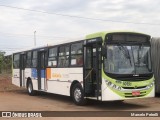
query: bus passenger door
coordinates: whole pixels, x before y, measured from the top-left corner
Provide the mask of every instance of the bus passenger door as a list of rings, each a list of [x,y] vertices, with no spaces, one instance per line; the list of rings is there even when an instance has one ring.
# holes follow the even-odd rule
[[[25,65],[26,55],[24,54],[20,54],[20,87],[25,87]]]
[[[98,101],[99,100],[99,96],[101,96],[101,63],[102,59],[101,54],[101,47],[102,45],[101,40],[102,42],[101,38],[97,38],[96,41],[88,43],[87,44],[88,39],[86,42],[86,45],[84,47],[84,76],[83,74],[84,78],[84,90],[87,98],[88,97],[96,97]]]
[[[46,78],[45,80],[46,76],[45,78],[46,74],[45,60],[46,56],[46,51],[39,51],[38,54],[38,67],[37,65],[38,69],[37,67],[38,81],[38,90],[44,90],[46,89],[45,85],[46,87]]]

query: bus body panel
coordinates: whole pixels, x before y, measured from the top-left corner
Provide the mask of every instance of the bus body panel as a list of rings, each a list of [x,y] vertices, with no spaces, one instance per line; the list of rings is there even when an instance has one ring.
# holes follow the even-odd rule
[[[33,88],[34,90],[38,90],[38,80],[33,78],[32,80]]]
[[[13,73],[12,80],[12,84],[13,84],[20,87],[20,70],[18,69],[13,69],[12,72],[13,72],[12,75]]]
[[[54,93],[58,94],[65,95],[69,96],[70,94],[70,89],[72,82],[76,80],[77,81],[81,83],[83,83],[83,68],[47,68],[46,72],[47,74],[47,92]]]
[[[134,85],[130,86],[125,86],[128,87],[128,88],[131,87],[133,88],[135,85],[136,87],[145,86],[145,88],[141,89],[136,88],[132,89],[123,89],[121,85],[121,89],[122,90],[120,90],[113,88],[114,83],[115,84],[113,80],[111,81],[112,85],[110,86],[107,85],[106,81],[107,79],[102,78],[102,101],[108,101],[119,100],[132,99],[139,98],[154,97],[155,95],[155,86],[154,82],[151,81],[154,81],[154,77],[150,78],[152,79],[147,80],[134,82],[129,82]],[[135,96],[131,94],[133,93],[131,92],[138,92],[136,91],[140,92],[140,95]],[[120,87],[120,86],[115,85],[118,87]],[[122,83],[124,82],[122,81],[121,81]]]
[[[25,82],[27,86],[27,79],[30,78],[32,82],[33,88],[34,90],[38,90],[38,79],[33,76],[32,75],[32,69],[34,68],[26,68],[25,71]]]

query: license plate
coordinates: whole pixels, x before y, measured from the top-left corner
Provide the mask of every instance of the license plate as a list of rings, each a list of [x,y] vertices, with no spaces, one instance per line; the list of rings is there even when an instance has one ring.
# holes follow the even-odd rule
[[[139,96],[140,95],[140,91],[132,91],[132,95],[135,96]]]

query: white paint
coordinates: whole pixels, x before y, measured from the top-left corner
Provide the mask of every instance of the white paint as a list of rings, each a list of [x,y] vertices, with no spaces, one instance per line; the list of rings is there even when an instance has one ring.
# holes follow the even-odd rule
[[[25,68],[25,78],[26,78],[30,77],[31,79],[31,68]]]
[[[155,97],[155,89],[154,89],[145,97]],[[155,88],[155,86],[152,87]]]
[[[71,83],[75,80],[79,81],[79,82],[83,81],[83,68],[52,68],[51,70],[51,74],[53,75],[57,74],[55,75],[58,75],[62,77],[57,77],[51,76],[53,77],[49,80],[47,80],[47,85],[48,87],[47,92],[59,94],[64,95],[70,96],[70,91]]]
[[[20,87],[20,70],[18,69],[13,69],[12,83],[13,84]]]
[[[67,82],[53,81],[49,81],[48,79],[47,84],[48,88],[47,92],[52,93],[56,93],[57,94],[69,96],[70,94],[70,87],[71,83]]]
[[[109,101],[118,100],[122,100],[123,98],[115,93],[110,89],[108,88],[106,84],[104,79],[102,79],[102,101]]]
[[[33,88],[34,90],[38,90],[38,80],[36,79],[32,79]]]
[[[46,79],[45,78],[41,78],[41,89],[44,90],[45,88],[45,81]]]
[[[20,87],[20,69],[13,69],[12,83],[13,84]],[[25,82],[26,84],[25,77],[25,72],[26,71],[22,70],[22,87],[25,87],[26,86]]]

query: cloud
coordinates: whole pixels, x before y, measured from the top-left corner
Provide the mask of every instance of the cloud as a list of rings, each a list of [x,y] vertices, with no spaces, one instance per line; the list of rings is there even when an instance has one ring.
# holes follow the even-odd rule
[[[119,23],[107,21],[100,21],[77,18],[60,16],[52,14],[47,14],[41,13],[22,10],[15,9],[3,7],[1,5],[0,10],[1,17],[0,15],[0,42],[1,40],[0,47],[6,46],[3,48],[9,47],[13,47],[13,42],[15,47],[33,46],[33,34],[35,30],[37,31],[36,35],[37,35],[37,45],[43,45],[50,41],[54,42],[69,38],[73,38],[81,36],[85,36],[87,34],[94,32],[107,30],[127,30],[136,31],[140,32],[147,33],[153,36],[159,36],[159,29],[160,25],[151,25],[135,24]],[[86,17],[98,19],[118,21],[123,21],[137,23],[147,23],[160,24],[160,18],[159,14],[160,10],[159,6],[160,2],[159,0],[136,0],[132,1],[124,0],[80,0],[23,0],[16,0],[12,1],[8,0],[4,0],[6,1],[0,2],[0,4],[7,5],[29,9],[37,10],[42,11],[46,11],[50,13],[56,13]],[[21,34],[19,35],[14,35],[10,36],[2,33],[6,33]],[[22,36],[27,34],[31,36]]]

